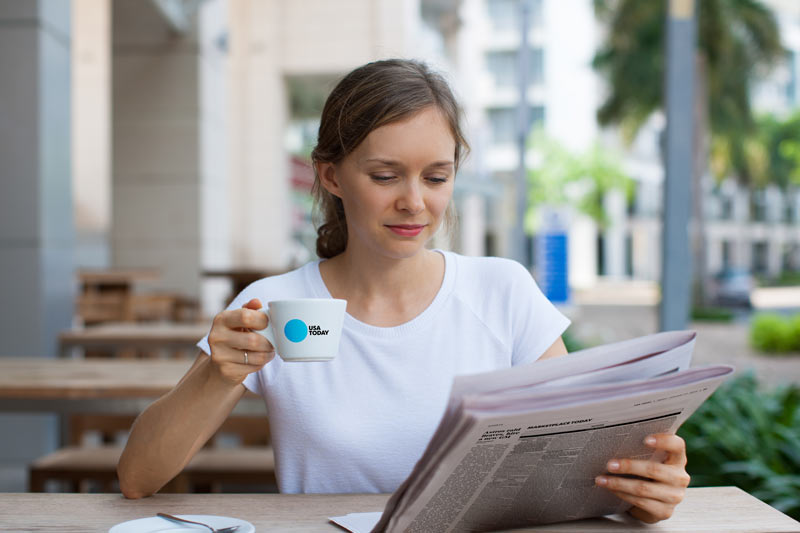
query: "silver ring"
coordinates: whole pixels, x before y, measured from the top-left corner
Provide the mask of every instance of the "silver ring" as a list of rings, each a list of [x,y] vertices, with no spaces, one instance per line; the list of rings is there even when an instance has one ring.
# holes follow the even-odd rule
[[[248,363],[248,355],[246,351],[244,351],[244,364],[247,365]]]

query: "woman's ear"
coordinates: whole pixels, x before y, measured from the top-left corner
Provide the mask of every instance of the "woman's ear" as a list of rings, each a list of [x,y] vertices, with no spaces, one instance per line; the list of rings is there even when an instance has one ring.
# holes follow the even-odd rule
[[[322,186],[328,192],[337,197],[342,198],[341,189],[338,180],[335,166],[333,163],[325,162],[316,162],[316,170]]]

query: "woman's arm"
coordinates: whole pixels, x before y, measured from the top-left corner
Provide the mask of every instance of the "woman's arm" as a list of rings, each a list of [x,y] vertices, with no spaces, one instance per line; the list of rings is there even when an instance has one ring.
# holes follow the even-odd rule
[[[265,314],[257,311],[262,306],[258,300],[251,300],[241,309],[225,311],[216,316],[209,337],[211,357],[201,352],[191,368],[174,389],[147,408],[135,421],[117,468],[121,491],[127,498],[139,498],[151,495],[179,473],[194,455],[216,431],[246,391],[243,381],[248,374],[257,371],[274,357],[274,350],[267,340],[248,329],[264,329],[268,320]],[[248,353],[248,364],[244,363],[244,350]]]
[[[559,336],[553,344],[540,356],[538,360],[547,359],[562,356],[567,354],[567,349],[563,341],[562,337]]]

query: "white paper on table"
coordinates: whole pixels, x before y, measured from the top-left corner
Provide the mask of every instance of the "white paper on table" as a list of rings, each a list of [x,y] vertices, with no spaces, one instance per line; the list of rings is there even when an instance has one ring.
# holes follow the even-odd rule
[[[329,520],[346,529],[352,533],[370,533],[380,519],[382,512],[350,513],[344,516],[334,517],[330,517]]]

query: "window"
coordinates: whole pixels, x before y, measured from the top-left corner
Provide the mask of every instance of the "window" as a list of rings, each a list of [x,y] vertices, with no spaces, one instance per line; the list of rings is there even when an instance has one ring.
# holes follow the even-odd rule
[[[800,243],[785,243],[783,247],[782,270],[785,272],[795,273],[800,272]]]
[[[729,196],[723,196],[722,201],[721,218],[724,220],[733,220],[733,199]]]
[[[492,139],[492,144],[506,144],[513,143],[517,138],[518,129],[517,124],[516,108],[496,108],[488,110],[488,115],[491,127]],[[541,106],[531,106],[528,110],[528,117],[529,128],[544,123],[544,108]]]
[[[504,88],[513,88],[518,86],[518,51],[514,50],[512,51],[497,51],[487,53],[487,65],[497,87]],[[527,78],[529,86],[543,83],[543,51],[540,47],[529,50],[528,59],[528,63]]]
[[[752,244],[752,269],[755,274],[763,274],[767,273],[768,267],[768,243],[761,241]]]
[[[767,213],[767,204],[766,191],[762,189],[758,189],[753,191],[752,192],[750,197],[751,209],[751,220],[757,222],[765,222],[767,219],[766,215]]]
[[[722,246],[722,269],[729,269],[732,265],[732,242],[728,240],[724,240],[721,244]]]
[[[494,31],[506,31],[519,29],[519,10],[520,0],[487,0],[487,9]],[[529,28],[536,28],[541,26],[542,18],[542,0],[527,0],[530,7]]]

